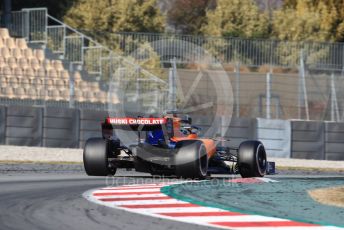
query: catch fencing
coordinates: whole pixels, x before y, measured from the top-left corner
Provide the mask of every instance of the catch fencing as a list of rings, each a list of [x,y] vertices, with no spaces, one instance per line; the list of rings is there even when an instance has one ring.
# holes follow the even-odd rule
[[[305,76],[304,81],[300,81],[299,74],[292,73],[288,74],[266,73],[246,73],[224,72],[229,82],[228,91],[232,91],[232,97],[223,100],[233,101],[232,111],[232,117],[256,117],[270,119],[293,119],[339,121],[344,121],[344,81],[341,72],[337,72],[317,74],[309,73]],[[8,77],[0,73],[0,80],[4,80],[0,87],[0,105],[16,105],[42,107],[75,108],[94,110],[114,110],[117,102],[122,104],[122,110],[127,112],[156,113],[162,114],[169,108],[169,92],[167,88],[168,82],[141,77],[139,72],[128,68],[123,68],[118,71],[117,84],[113,84],[112,81],[75,81],[66,79],[62,80],[57,78],[47,77],[47,78],[27,80],[24,75]],[[189,108],[218,101],[219,97],[225,97],[216,93],[216,82],[211,80],[213,72],[209,70],[197,83],[195,80],[199,72],[195,70],[177,70],[182,92],[186,94],[193,88],[191,99],[195,100],[189,103]],[[160,69],[166,80],[171,71],[167,69]],[[183,104],[177,94],[178,105]],[[89,90],[93,90],[93,95],[89,96]]]
[[[137,44],[142,44],[147,43],[152,44],[161,42],[161,45],[165,47],[159,50],[158,53],[163,63],[170,63],[171,57],[177,57],[177,61],[184,64],[203,63],[207,58],[208,52],[213,56],[212,63],[231,64],[239,63],[246,66],[255,67],[266,65],[273,67],[294,68],[298,68],[300,61],[300,51],[304,52],[305,59],[310,68],[322,70],[342,70],[344,65],[344,43],[314,42],[295,42],[260,39],[247,39],[231,37],[217,37],[188,35],[168,34],[136,33],[122,32],[114,36],[117,40],[122,42],[122,47],[125,47],[124,52],[125,56],[133,55],[137,50]],[[195,46],[207,51],[205,53],[193,51]],[[183,46],[180,48],[180,41],[183,41]]]
[[[168,34],[132,33],[121,33],[111,34],[116,52],[109,49],[93,39],[49,15],[46,8],[34,8],[13,12],[11,16],[10,32],[12,36],[25,38],[32,45],[43,45],[47,54],[50,50],[55,56],[64,60],[64,65],[69,71],[70,79],[43,79],[39,82],[20,82],[26,92],[17,89],[18,83],[7,82],[8,85],[13,85],[17,98],[2,92],[0,103],[6,105],[21,105],[99,110],[114,109],[111,103],[120,102],[126,111],[133,112],[162,113],[171,108],[171,99],[177,103],[181,99],[170,97],[180,90],[171,93],[170,78],[180,78],[183,90],[187,92],[193,85],[198,75],[198,69],[206,68],[211,72],[219,63],[231,83],[227,91],[232,91],[233,109],[233,117],[257,117],[269,119],[293,119],[339,121],[344,121],[344,87],[343,83],[344,51],[344,43],[292,42],[281,41]],[[101,90],[97,92],[109,100],[97,101],[100,97],[92,98],[84,91],[80,98],[80,89],[90,89],[76,85],[74,72],[81,70],[83,81],[90,85],[97,84]],[[216,87],[209,78],[201,81],[198,89],[201,100],[213,97]],[[146,69],[139,64],[143,61],[158,62]],[[29,88],[39,88],[40,92],[29,90]],[[1,81],[3,91],[8,91]],[[57,87],[61,93],[55,92]],[[103,35],[99,34],[99,41]]]
[[[102,41],[104,37],[110,37],[113,42],[114,48],[123,56],[127,57],[131,56],[138,57],[140,51],[139,47],[144,44],[153,45],[160,58],[162,63],[169,64],[172,58],[176,58],[178,63],[187,64],[202,63],[211,54],[213,63],[232,64],[239,63],[246,66],[255,67],[266,65],[273,67],[294,68],[298,68],[300,63],[300,51],[304,52],[305,63],[312,69],[323,70],[342,70],[344,65],[344,43],[317,42],[295,42],[261,39],[247,39],[231,37],[218,37],[195,35],[144,33],[130,32],[112,33],[102,34],[98,32],[93,34],[98,40]],[[55,18],[49,15],[46,8],[27,8],[20,11],[12,12],[10,28],[12,36],[26,38],[28,42],[37,43],[44,43],[49,48],[55,52],[60,54],[70,61],[84,64],[88,69],[92,73],[102,74],[101,70],[102,60],[109,58],[112,51],[92,39],[88,36],[74,29]],[[112,56],[117,56],[113,52]],[[159,43],[159,47],[155,46]],[[196,46],[198,50],[194,50]]]

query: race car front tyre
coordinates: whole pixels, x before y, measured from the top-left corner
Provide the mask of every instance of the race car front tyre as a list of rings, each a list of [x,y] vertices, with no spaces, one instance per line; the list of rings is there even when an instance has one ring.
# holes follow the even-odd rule
[[[208,158],[207,154],[206,149],[202,141],[194,140],[189,140],[183,141],[178,142],[176,146],[177,152],[175,158],[176,176],[186,179],[202,179],[206,178],[208,169]]]
[[[88,176],[101,176],[114,175],[117,169],[113,167],[109,168],[108,155],[109,150],[108,152],[109,145],[106,140],[105,140],[101,138],[92,138],[88,139],[85,145],[83,155],[83,161],[85,170]]]
[[[265,149],[262,143],[258,141],[245,141],[240,144],[238,152],[238,166],[239,172],[243,178],[254,177],[263,177],[266,173],[267,165],[267,161]]]

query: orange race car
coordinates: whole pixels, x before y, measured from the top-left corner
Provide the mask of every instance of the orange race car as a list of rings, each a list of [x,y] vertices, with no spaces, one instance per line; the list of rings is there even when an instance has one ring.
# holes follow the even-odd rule
[[[137,171],[150,173],[153,175],[175,176],[190,179],[203,179],[212,174],[233,174],[240,173],[242,177],[262,177],[267,173],[274,173],[274,162],[267,162],[265,149],[262,143],[254,140],[242,142],[238,148],[222,147],[217,145],[225,140],[198,137],[198,134],[200,129],[192,124],[191,118],[182,119],[173,112],[161,118],[107,118],[102,125],[102,138],[92,138],[87,141],[84,150],[83,160],[86,173],[91,176],[99,176],[114,175],[117,168],[133,168]],[[136,131],[137,135],[122,135],[127,131]],[[123,139],[119,139],[120,135]]]

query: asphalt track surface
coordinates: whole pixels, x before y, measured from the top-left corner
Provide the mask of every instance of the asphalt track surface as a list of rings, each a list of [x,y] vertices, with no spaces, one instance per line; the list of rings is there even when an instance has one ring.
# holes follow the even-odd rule
[[[120,171],[117,177],[111,179],[90,177],[85,176],[83,171],[82,166],[56,165],[41,165],[29,164],[27,165],[0,165],[0,230],[23,229],[56,229],[60,230],[65,229],[71,230],[76,229],[95,229],[99,230],[106,229],[127,229],[125,230],[148,229],[152,230],[159,229],[167,229],[172,230],[183,229],[214,229],[208,227],[149,217],[120,210],[113,209],[95,204],[88,201],[82,197],[83,193],[88,190],[101,187],[106,187],[107,185],[118,186],[127,184],[150,183],[166,182],[165,180],[157,179],[145,174],[139,174],[132,172]]]
[[[180,230],[188,229],[192,230],[211,229],[206,227],[153,218],[97,205],[86,200],[82,195],[85,191],[99,187],[106,187],[107,183],[105,178],[86,177],[83,172],[67,170],[61,171],[57,170],[50,172],[43,171],[41,172],[33,166],[31,171],[29,166],[22,168],[17,166],[12,169],[8,166],[0,167],[0,230],[7,230],[32,229],[67,230],[104,230],[120,230],[124,229],[128,230],[145,229],[155,230],[159,229]],[[153,177],[124,171],[119,173],[121,175],[113,180],[106,180],[115,186],[138,183],[153,183]],[[154,182],[159,182],[159,179],[154,179]]]

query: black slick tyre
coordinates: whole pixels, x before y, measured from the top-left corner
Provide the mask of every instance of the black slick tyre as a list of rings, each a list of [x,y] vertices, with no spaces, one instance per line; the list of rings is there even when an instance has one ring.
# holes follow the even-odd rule
[[[263,177],[266,173],[267,163],[267,159],[265,149],[263,145],[260,141],[245,141],[240,144],[238,152],[238,166],[239,172],[243,178],[254,177]]]
[[[208,167],[208,158],[207,154],[206,149],[202,141],[194,140],[189,140],[183,141],[178,142],[176,147],[177,151],[175,158],[176,176],[186,179],[205,179],[207,175]]]
[[[85,170],[88,176],[101,176],[114,175],[116,170],[114,169],[109,170],[108,153],[108,145],[107,141],[101,138],[90,138],[92,139],[88,139],[85,145],[83,155],[83,161]]]

